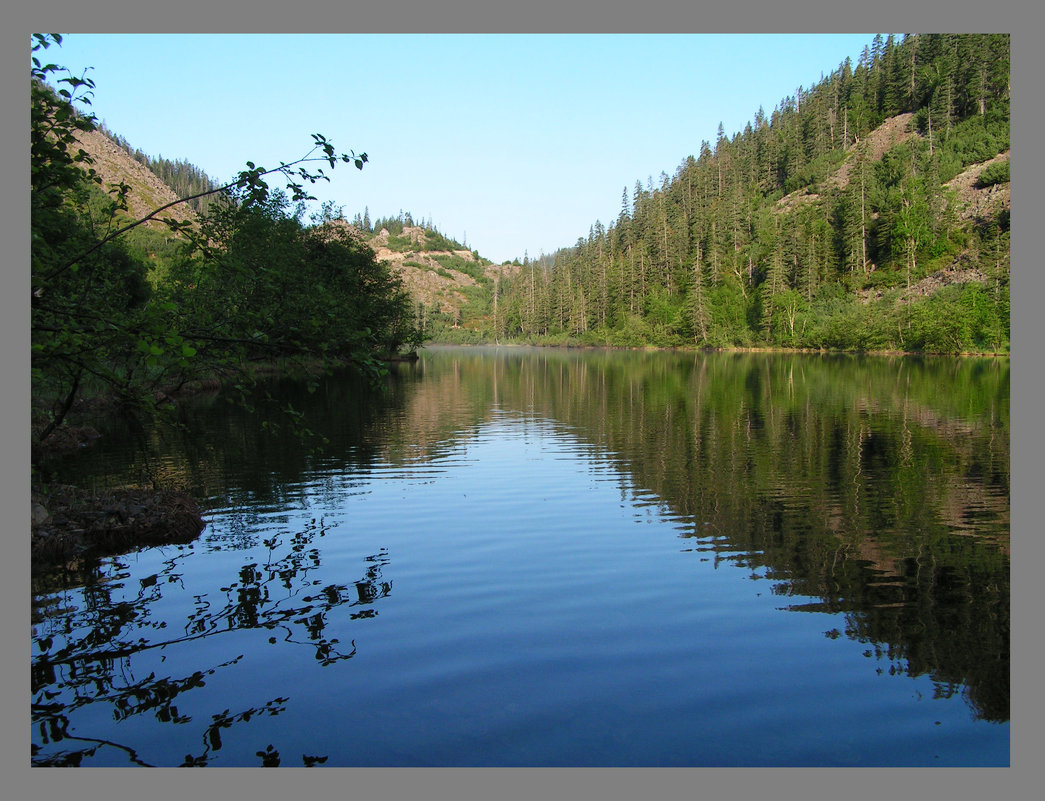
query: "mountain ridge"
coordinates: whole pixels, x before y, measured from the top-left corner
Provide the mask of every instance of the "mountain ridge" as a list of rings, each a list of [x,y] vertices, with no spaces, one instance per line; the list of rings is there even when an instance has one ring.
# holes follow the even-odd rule
[[[464,328],[470,341],[522,341],[587,344],[728,347],[759,345],[848,349],[1007,350],[1009,249],[1009,68],[1007,35],[918,34],[875,39],[855,66],[848,60],[815,85],[783,100],[768,118],[761,108],[743,132],[701,143],[699,157],[686,157],[674,175],[624,192],[620,216],[606,227],[596,220],[586,237],[536,259],[497,265],[405,215],[370,224],[369,215],[345,222],[406,285],[421,319],[437,319],[436,336]],[[324,203],[322,224],[332,224],[332,204]],[[948,284],[963,284],[961,290],[935,297]]]
[[[76,142],[92,159],[91,165],[101,179],[103,187],[109,187],[123,183],[129,184],[127,216],[135,220],[142,218],[156,209],[171,203],[176,203],[162,213],[164,217],[181,222],[198,222],[198,214],[186,203],[178,203],[180,199],[172,188],[147,167],[134,159],[109,136],[97,129],[90,131],[79,131],[75,133]],[[161,220],[153,219],[143,224],[154,228],[167,230]]]
[[[389,265],[424,313],[440,315],[453,330],[462,327],[478,332],[488,320],[487,307],[495,283],[518,274],[524,267],[516,263],[496,264],[470,249],[430,246],[428,234],[436,232],[428,226],[404,224],[400,233],[393,236],[385,226],[371,233],[343,218],[324,221],[321,225],[344,229],[373,250],[376,259]],[[198,222],[199,217],[187,203],[181,203],[171,187],[101,131],[79,132],[78,143],[92,158],[93,166],[105,185],[129,184],[127,216],[137,219],[168,203],[176,202],[162,215],[180,222]],[[1012,207],[1009,182],[983,187],[975,185],[985,170],[1010,158],[1010,150],[969,166],[943,185],[953,191],[954,212],[965,221],[988,218]],[[788,213],[798,206],[824,203],[825,193],[847,189],[855,147],[840,165],[818,183],[789,192],[774,203],[776,213]],[[921,134],[912,129],[914,114],[906,113],[888,118],[864,137],[873,162],[878,163],[889,149]],[[946,285],[984,282],[988,278],[959,255],[951,266],[918,279],[904,294],[921,298]],[[864,303],[882,298],[881,290],[865,289],[857,293]],[[145,225],[166,231],[161,220],[150,220]],[[471,308],[471,320],[464,319]]]
[[[377,260],[388,264],[401,279],[414,300],[428,309],[445,315],[451,320],[459,319],[469,300],[465,292],[466,288],[479,289],[483,283],[496,281],[503,275],[511,275],[521,267],[511,264],[497,265],[466,248],[449,249],[428,244],[429,234],[437,233],[431,227],[405,224],[401,233],[395,237],[384,227],[371,233],[341,217],[319,224],[350,231],[354,238],[372,248]],[[121,220],[135,221],[163,206],[174,203],[159,216],[182,223],[199,223],[199,215],[175,193],[173,189],[151,170],[135,158],[110,135],[100,129],[76,133],[77,144],[91,157],[91,165],[101,179],[103,187],[113,187],[123,183],[128,185],[127,210],[120,215]],[[155,218],[142,224],[155,230],[168,231],[162,219]],[[440,236],[432,236],[443,244],[448,240]],[[460,269],[466,266],[475,266],[476,270]]]

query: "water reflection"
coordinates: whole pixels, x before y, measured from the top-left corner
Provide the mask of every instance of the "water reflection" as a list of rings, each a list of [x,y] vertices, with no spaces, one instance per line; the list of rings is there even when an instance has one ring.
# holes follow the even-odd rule
[[[195,716],[178,711],[191,691],[204,687],[214,675],[241,662],[243,655],[179,676],[163,674],[167,651],[178,651],[190,643],[231,637],[248,630],[267,630],[269,644],[289,644],[307,649],[321,668],[356,656],[355,640],[343,642],[335,633],[344,629],[344,619],[355,620],[375,617],[375,603],[391,594],[392,582],[382,574],[390,559],[384,550],[366,557],[361,578],[344,584],[310,581],[311,573],[321,567],[321,554],[314,541],[325,534],[322,524],[315,522],[286,539],[279,533],[264,541],[267,559],[262,563],[244,564],[219,593],[194,594],[181,623],[175,615],[157,615],[166,593],[178,599],[187,594],[181,564],[192,555],[192,547],[179,548],[180,553],[164,560],[160,571],[131,583],[121,561],[81,588],[38,598],[34,610],[32,675],[33,765],[79,765],[103,746],[123,752],[131,763],[144,765],[135,748],[101,737],[70,733],[70,718],[83,716],[83,707],[104,709],[118,722],[150,713],[159,724],[193,725]],[[215,713],[199,735],[202,750],[185,755],[184,766],[206,766],[222,748],[222,731],[255,718],[276,716],[285,710],[288,697],[275,697],[260,704]],[[264,764],[279,764],[270,744],[265,752],[258,752]],[[303,757],[306,765],[322,763],[322,755]]]
[[[641,489],[631,496],[639,507],[646,492],[692,525],[684,538],[697,538],[719,558],[772,575],[775,595],[819,599],[785,604],[789,610],[845,612],[847,637],[869,644],[890,663],[889,672],[931,676],[940,693],[963,692],[976,717],[997,722],[1009,719],[1009,505],[1008,362],[988,359],[939,359],[701,354],[697,355],[541,352],[522,355],[501,351],[457,354],[449,366],[433,358],[418,405],[444,380],[457,386],[470,373],[490,376],[468,384],[486,388],[490,405],[527,410],[557,422],[611,455],[613,463]]]
[[[291,381],[266,387],[251,416],[216,399],[179,408],[180,426],[142,432],[158,457],[147,461],[133,448],[86,453],[65,468],[103,483],[134,480],[175,481],[211,498],[206,542],[176,549],[142,577],[126,557],[76,576],[65,587],[40,580],[35,588],[33,674],[34,765],[94,763],[102,748],[121,752],[130,763],[143,764],[138,745],[116,743],[103,719],[130,721],[147,716],[172,729],[195,731],[184,765],[220,764],[230,752],[229,730],[251,732],[237,737],[235,764],[288,764],[289,749],[258,722],[285,715],[298,686],[256,698],[246,686],[226,704],[207,687],[244,671],[258,644],[237,639],[246,632],[260,633],[279,661],[304,652],[318,669],[343,664],[357,655],[354,628],[375,617],[392,588],[385,548],[352,552],[345,532],[358,501],[377,491],[383,477],[406,483],[418,493],[460,470],[471,448],[493,432],[559,431],[593,460],[591,481],[619,483],[620,500],[637,520],[669,521],[693,573],[710,566],[762,583],[783,611],[834,615],[823,637],[863,645],[869,672],[901,678],[928,677],[938,699],[960,694],[979,721],[1009,720],[1009,472],[1008,363],[984,360],[460,349],[425,353],[418,364],[400,366],[381,395],[343,375],[323,380],[314,393]],[[221,650],[202,647],[187,659],[199,668],[171,675],[165,654],[220,640],[230,643]],[[280,427],[276,407],[288,403],[303,413],[315,438]],[[457,506],[445,495],[447,512],[500,522],[504,507]],[[496,584],[507,577],[475,568],[476,580]],[[301,765],[324,764],[327,753],[302,753]],[[203,582],[190,559],[220,573]],[[521,494],[546,491],[537,475]],[[392,511],[409,515],[409,501]]]

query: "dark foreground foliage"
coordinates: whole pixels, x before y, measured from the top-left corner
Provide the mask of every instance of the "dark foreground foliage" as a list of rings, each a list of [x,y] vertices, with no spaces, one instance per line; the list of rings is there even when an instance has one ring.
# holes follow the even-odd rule
[[[244,398],[260,364],[350,364],[375,377],[384,370],[381,357],[419,346],[422,336],[414,324],[412,305],[401,283],[366,247],[339,230],[305,225],[301,219],[306,186],[328,178],[315,162],[332,169],[339,161],[363,168],[367,154],[338,154],[322,134],[312,134],[312,147],[303,157],[269,170],[249,162],[233,182],[219,188],[208,181],[189,188],[196,193],[160,207],[136,219],[130,213],[128,184],[104,185],[79,137],[97,128],[97,118],[79,109],[90,104],[94,83],[42,58],[61,39],[58,34],[33,34],[31,76],[31,317],[34,492],[48,495],[46,505],[34,506],[33,553],[34,567],[82,555],[118,552],[139,544],[190,541],[203,526],[193,500],[175,491],[126,489],[90,497],[71,488],[48,487],[38,467],[44,452],[85,444],[66,420],[85,396],[105,398],[110,408],[139,416],[155,414],[177,391],[203,383],[218,383]],[[196,205],[199,217],[165,217],[166,210],[204,197],[213,202]],[[285,188],[269,188],[271,177],[283,178]]]
[[[135,221],[128,216],[128,185],[103,186],[77,136],[96,128],[96,117],[79,112],[74,102],[89,106],[93,83],[54,64],[43,63],[39,57],[62,37],[34,34],[31,76],[32,270],[32,388],[40,441],[54,434],[80,395],[106,394],[141,412],[156,404],[157,390],[205,378],[245,376],[248,364],[279,359],[334,359],[353,363],[365,371],[380,372],[379,356],[420,344],[409,300],[401,284],[364,246],[334,231],[304,226],[299,203],[311,198],[303,188],[327,176],[310,164],[366,163],[366,154],[337,154],[324,136],[314,133],[312,149],[299,160],[269,170],[247,161],[247,168],[229,185],[203,190],[213,200],[197,222],[164,218],[166,205]],[[132,235],[148,230],[146,223],[167,227],[162,260],[148,259]],[[266,177],[285,178],[286,189],[269,188]]]

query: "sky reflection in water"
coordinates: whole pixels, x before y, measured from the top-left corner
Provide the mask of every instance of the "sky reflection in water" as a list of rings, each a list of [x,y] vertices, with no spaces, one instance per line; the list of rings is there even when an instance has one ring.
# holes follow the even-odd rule
[[[394,376],[389,394],[373,396],[350,377],[331,377],[313,396],[288,381],[278,388],[331,443],[318,455],[288,432],[261,434],[258,418],[213,401],[186,412],[188,431],[152,435],[164,455],[145,466],[129,443],[62,468],[99,477],[150,472],[202,488],[212,497],[202,538],[189,546],[149,550],[104,561],[83,585],[57,589],[40,579],[33,605],[33,764],[134,765],[1008,765],[1008,374],[996,363],[760,357],[439,349]]]

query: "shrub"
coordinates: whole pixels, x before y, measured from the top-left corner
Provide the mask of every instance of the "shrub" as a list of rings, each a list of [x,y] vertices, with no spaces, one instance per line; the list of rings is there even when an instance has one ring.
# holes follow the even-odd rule
[[[1001,162],[997,162],[986,167],[981,173],[976,182],[976,188],[986,188],[999,183],[1009,182],[1010,178],[1010,161],[1007,159]]]

